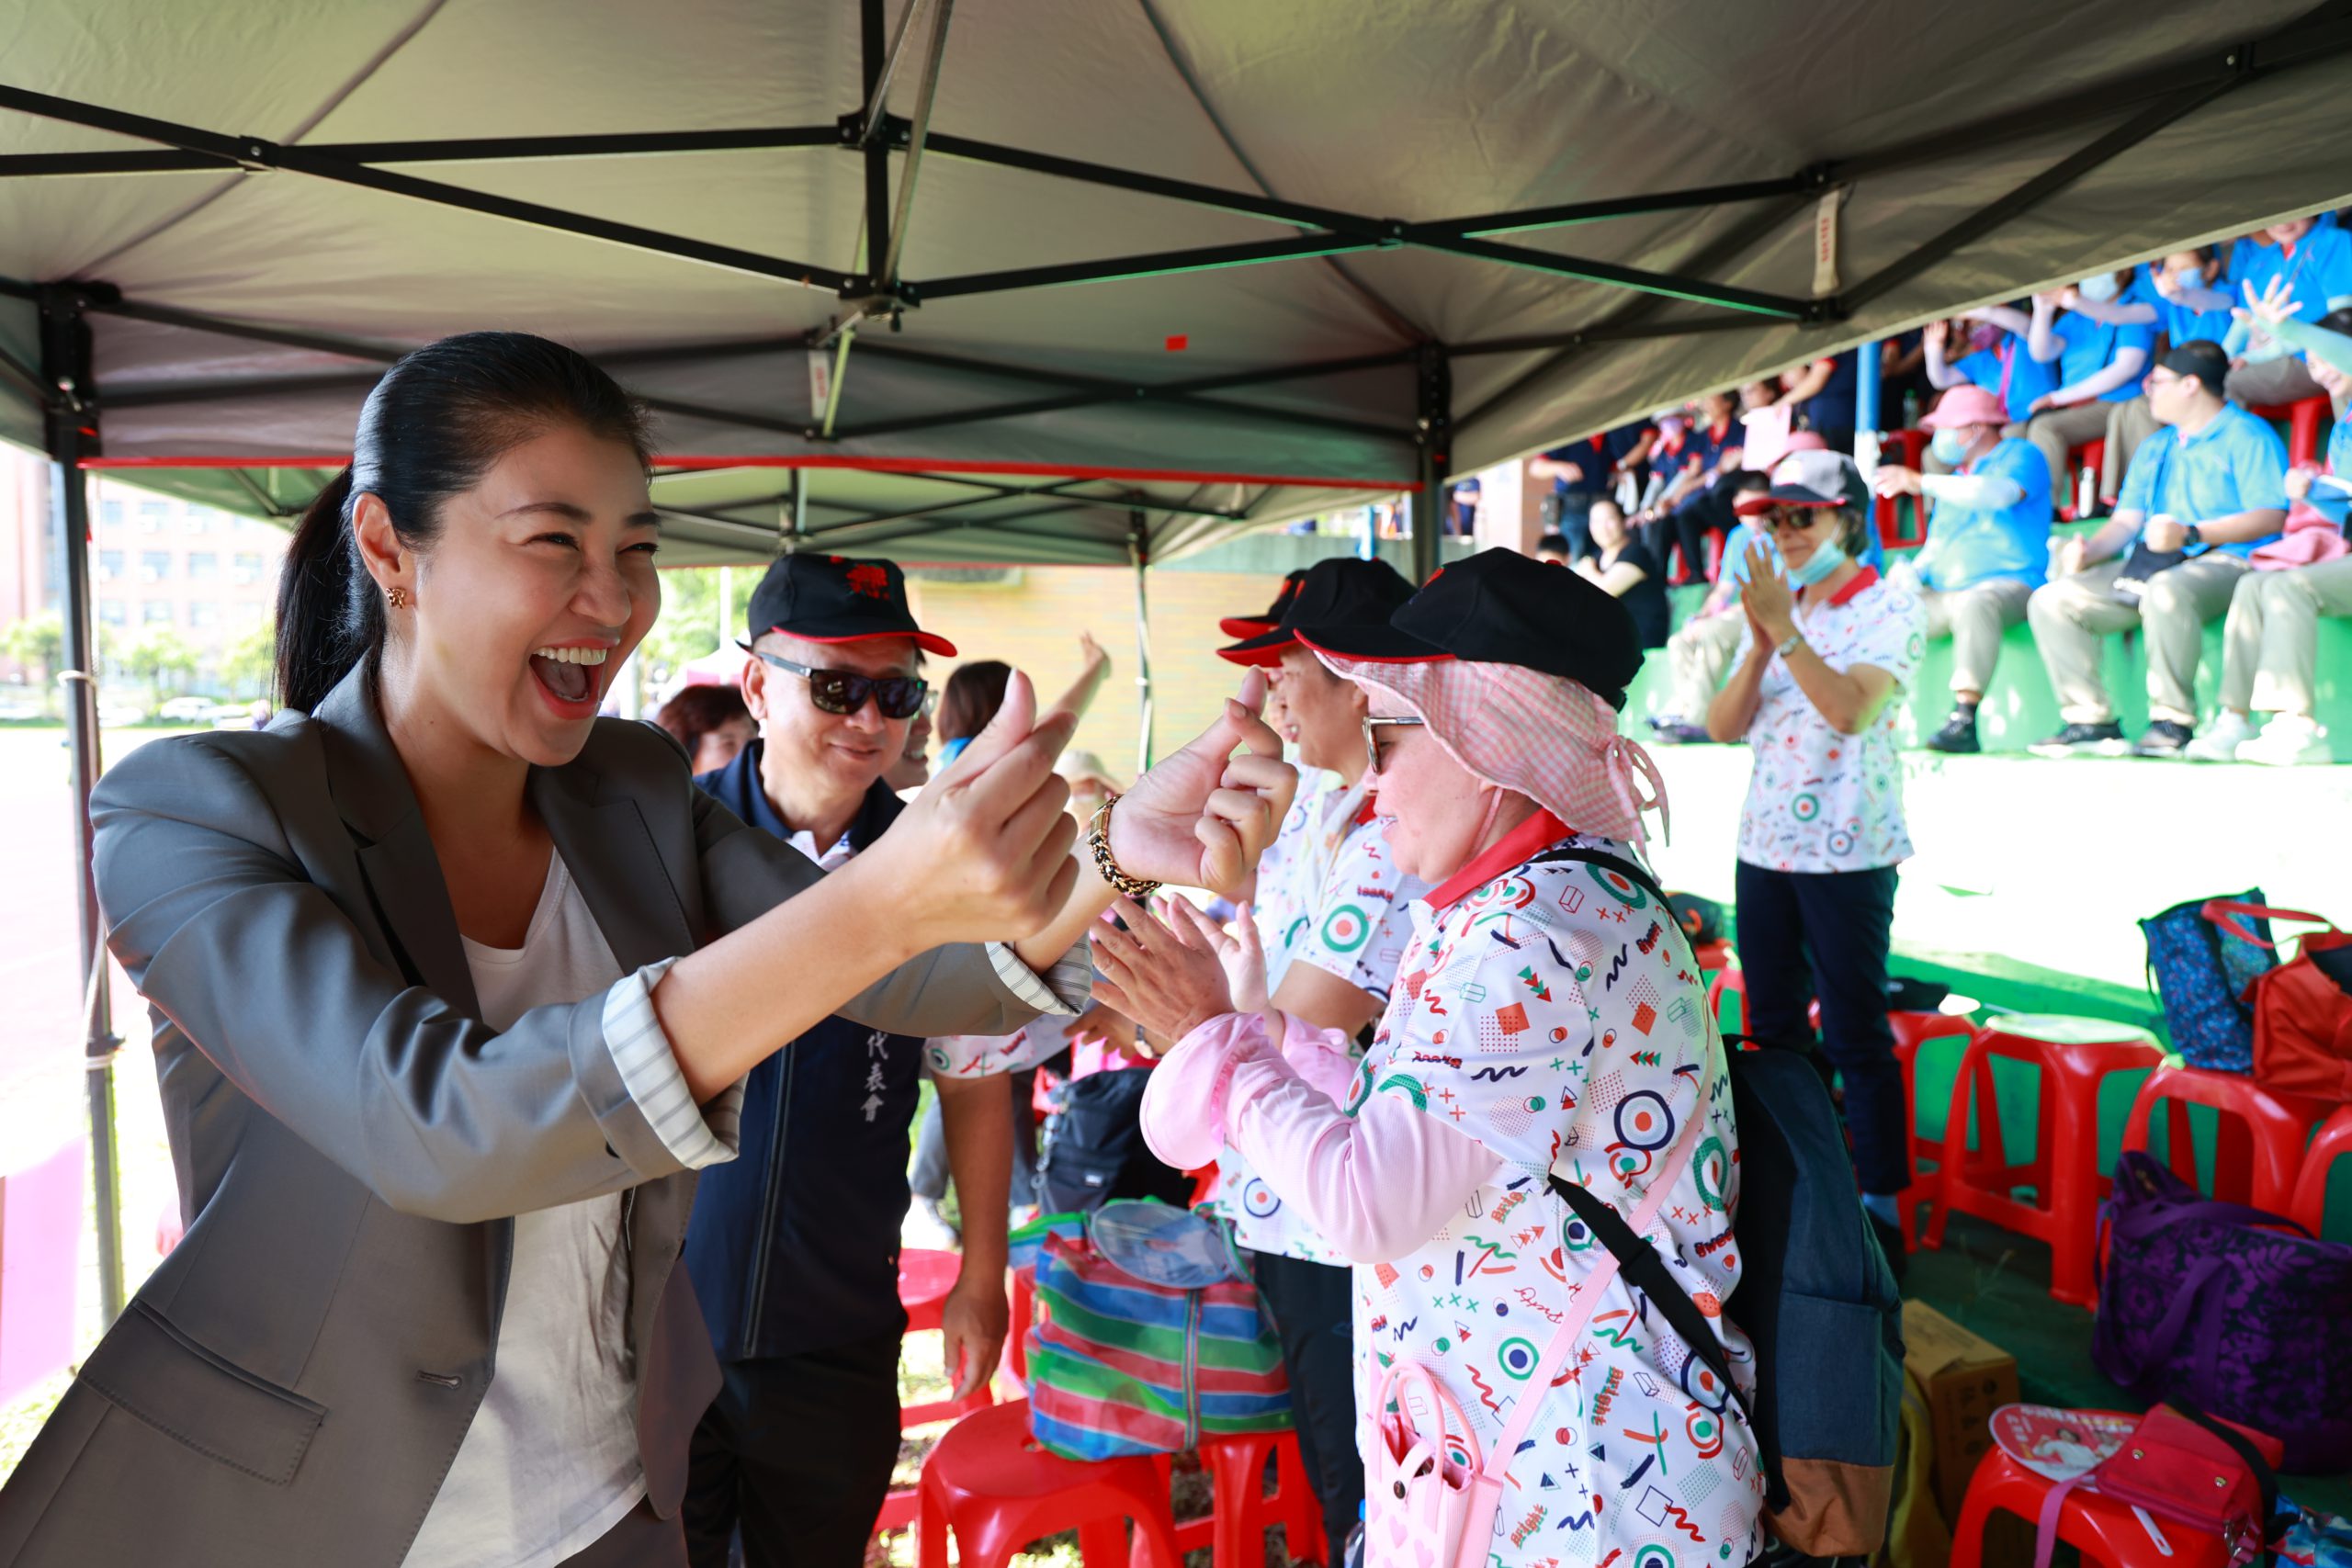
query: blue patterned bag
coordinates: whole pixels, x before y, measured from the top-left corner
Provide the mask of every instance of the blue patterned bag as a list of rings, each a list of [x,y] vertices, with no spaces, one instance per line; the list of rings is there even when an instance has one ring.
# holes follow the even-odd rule
[[[2253,1065],[2253,1011],[2245,996],[2249,984],[2277,964],[2267,919],[2246,919],[2259,943],[2213,920],[2208,907],[2226,903],[2266,905],[2267,898],[2259,887],[2236,895],[2183,902],[2139,923],[2147,944],[2147,967],[2163,1010],[2173,1049],[2192,1067],[2249,1074]]]

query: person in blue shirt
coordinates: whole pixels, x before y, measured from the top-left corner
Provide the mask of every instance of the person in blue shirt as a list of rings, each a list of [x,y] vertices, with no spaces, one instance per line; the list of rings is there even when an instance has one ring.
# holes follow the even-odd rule
[[[2315,719],[2317,618],[2352,616],[2352,553],[2346,553],[2344,535],[2352,493],[2336,481],[2352,479],[2352,309],[2335,310],[2315,324],[2296,318],[2284,286],[2275,279],[2268,294],[2249,299],[2249,316],[2305,356],[2310,372],[2333,400],[2338,415],[2330,435],[2324,475],[2301,467],[2287,475],[2286,494],[2325,521],[2285,535],[2278,553],[2301,563],[2250,571],[2235,586],[2224,626],[2221,711],[2213,727],[2190,743],[2188,755],[2201,761],[2244,761],[2285,767],[2333,761],[2327,729]]]
[[[2154,327],[2165,347],[2199,339],[2222,343],[2233,326],[2229,298],[2220,288],[2223,265],[2219,253],[2211,246],[2188,247],[2135,269],[2130,285],[2113,301],[2096,301],[2079,294],[2061,301],[2071,310],[2110,325]],[[2156,426],[2143,390],[2123,400],[2109,400],[2098,492],[2101,504],[2111,510],[2132,454]]]
[[[2030,595],[2045,581],[2052,508],[2049,471],[2038,448],[2024,439],[2002,437],[2006,412],[1994,393],[1973,386],[1951,389],[1921,423],[1933,433],[1933,447],[1954,471],[1941,475],[1919,473],[1897,465],[1881,465],[1872,482],[1879,495],[1920,494],[1936,502],[1926,542],[1910,565],[1918,575],[1929,638],[1951,635],[1955,647],[1951,685],[1956,704],[1945,726],[1925,743],[1931,750],[1951,753],[1978,753],[1977,711],[1996,667],[2006,629],[2023,622]]]
[[[2352,305],[2352,234],[2338,227],[2321,227],[2312,217],[2271,225],[2264,233],[2267,243],[2239,246],[2240,256],[2233,267],[2233,282],[2259,297],[2278,279],[2295,303],[2295,319],[2315,322],[2331,310]],[[2227,396],[2251,408],[2279,405],[2324,395],[2298,352],[2252,321],[2239,323],[2222,342],[2234,365],[2225,389]]]
[[[2021,428],[2031,414],[2035,401],[2056,386],[2056,367],[2034,361],[2025,344],[2030,318],[2008,306],[1995,306],[1974,310],[1950,322],[1930,322],[1923,331],[1924,367],[1929,384],[1939,391],[1973,383],[2002,399],[2009,424]],[[1940,464],[1930,457],[1927,472],[1939,471]]]
[[[2031,594],[2027,614],[2066,723],[2058,734],[2030,749],[2040,754],[2178,756],[2194,735],[2195,680],[2202,646],[2202,625],[2224,613],[2254,547],[2277,536],[2287,512],[2285,444],[2268,423],[2222,397],[2229,363],[2220,345],[2201,339],[2170,349],[2146,378],[2154,417],[2171,429],[2144,441],[2132,462],[2113,516],[2092,536],[2069,537],[2053,566],[2053,580]],[[2099,669],[2104,637],[2144,627],[2151,723],[2136,746],[2126,746]]]
[[[2152,323],[2119,323],[2090,313],[2116,304],[2132,276],[2128,272],[2094,274],[2066,290],[2035,295],[2027,339],[2030,353],[2037,362],[2056,367],[2058,385],[2033,400],[2025,435],[2041,451],[2054,484],[2063,489],[2072,474],[2067,461],[2072,448],[2104,438],[2112,407],[2140,396],[2140,382],[2149,365],[2155,335]]]

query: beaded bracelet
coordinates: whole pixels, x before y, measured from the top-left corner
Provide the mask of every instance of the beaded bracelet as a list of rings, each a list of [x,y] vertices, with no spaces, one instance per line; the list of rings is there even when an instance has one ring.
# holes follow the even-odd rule
[[[1147,901],[1160,889],[1162,883],[1136,878],[1123,871],[1116,863],[1108,845],[1108,830],[1111,813],[1121,795],[1110,792],[1091,820],[1088,832],[1088,840],[1093,862],[1103,881],[1120,894],[1140,904]]]

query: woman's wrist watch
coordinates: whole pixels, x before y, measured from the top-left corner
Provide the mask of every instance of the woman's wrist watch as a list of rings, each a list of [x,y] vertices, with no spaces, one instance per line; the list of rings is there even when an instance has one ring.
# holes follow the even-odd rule
[[[1785,660],[1794,649],[1805,646],[1804,634],[1801,629],[1792,631],[1790,635],[1777,645],[1775,651],[1776,655]]]

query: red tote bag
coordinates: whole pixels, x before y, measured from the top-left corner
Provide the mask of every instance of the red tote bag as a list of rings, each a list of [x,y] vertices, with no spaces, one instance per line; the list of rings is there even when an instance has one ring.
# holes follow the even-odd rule
[[[2235,917],[2310,922],[2324,928],[2297,937],[2297,956],[2252,980],[2244,996],[2253,1014],[2253,1076],[2267,1088],[2301,1096],[2352,1101],[2352,937],[2314,914],[2216,899],[2201,912],[2227,931],[2258,941]]]

